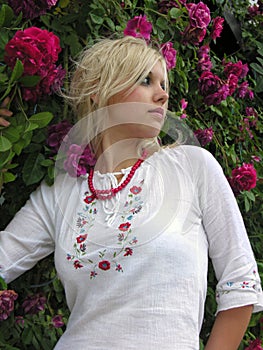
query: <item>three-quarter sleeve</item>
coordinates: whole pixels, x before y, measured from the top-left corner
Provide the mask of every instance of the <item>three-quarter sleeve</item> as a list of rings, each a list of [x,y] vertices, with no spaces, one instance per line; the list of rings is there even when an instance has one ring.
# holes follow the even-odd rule
[[[205,152],[202,175],[202,187],[200,194],[203,217],[203,223],[207,236],[209,247],[209,255],[212,261],[218,283],[216,289],[216,297],[218,306],[217,312],[228,309],[253,304],[254,306],[254,312],[263,310],[263,297],[261,285],[256,262],[238,205],[232,191],[220,165],[211,154]]]
[[[41,259],[47,256],[54,251],[54,207],[52,189],[43,183],[30,197],[25,206],[21,208],[4,231],[0,232],[0,275],[8,283],[15,279],[23,273],[31,268]]]

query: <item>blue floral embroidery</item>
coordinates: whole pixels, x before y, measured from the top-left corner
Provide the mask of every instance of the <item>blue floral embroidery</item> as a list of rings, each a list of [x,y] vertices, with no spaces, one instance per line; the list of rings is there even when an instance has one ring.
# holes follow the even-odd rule
[[[119,215],[121,222],[116,229],[116,239],[117,243],[120,247],[119,249],[115,248],[109,260],[105,258],[110,254],[107,249],[98,252],[98,257],[95,261],[88,259],[88,246],[86,241],[91,228],[94,224],[95,219],[97,212],[96,204],[97,204],[96,200],[90,201],[90,193],[85,193],[84,204],[81,212],[77,212],[76,226],[77,227],[75,241],[73,245],[74,250],[74,254],[67,254],[67,260],[72,263],[75,269],[80,269],[84,267],[91,267],[90,274],[89,273],[90,279],[94,279],[99,273],[99,271],[107,271],[111,269],[115,266],[115,271],[119,272],[123,272],[123,268],[119,262],[117,261],[120,256],[125,257],[133,256],[133,246],[137,244],[138,240],[135,236],[131,238],[132,230],[132,220],[135,214],[136,215],[143,209],[143,202],[139,194],[142,192],[144,180],[141,180],[138,186],[132,186],[129,191],[127,199],[124,206],[124,212]]]

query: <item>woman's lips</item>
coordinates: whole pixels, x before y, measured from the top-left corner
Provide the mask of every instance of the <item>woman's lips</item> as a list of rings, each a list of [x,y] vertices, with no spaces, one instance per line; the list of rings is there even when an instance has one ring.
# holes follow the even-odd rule
[[[147,111],[153,115],[157,116],[158,118],[163,119],[164,115],[164,109],[160,107],[158,108]]]

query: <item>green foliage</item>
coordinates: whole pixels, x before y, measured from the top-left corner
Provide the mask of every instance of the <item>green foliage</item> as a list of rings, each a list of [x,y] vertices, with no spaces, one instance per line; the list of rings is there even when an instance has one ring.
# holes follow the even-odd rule
[[[124,1],[122,6],[119,0],[94,0],[88,1],[62,0],[45,15],[31,21],[22,18],[22,14],[15,16],[12,9],[7,5],[8,1],[0,0],[0,103],[9,95],[11,99],[9,105],[14,114],[10,119],[10,127],[0,127],[0,189],[3,185],[2,195],[0,199],[1,211],[6,214],[0,216],[0,227],[4,228],[42,180],[51,185],[53,180],[55,158],[46,143],[49,126],[65,119],[74,121],[71,110],[58,95],[47,96],[35,104],[23,101],[21,94],[21,86],[35,87],[39,80],[38,76],[23,76],[23,64],[18,59],[13,71],[4,63],[5,46],[18,30],[33,26],[37,26],[51,31],[59,37],[62,50],[59,61],[65,70],[70,71],[72,62],[83,48],[91,45],[99,38],[110,36],[116,37],[121,36],[128,20],[143,13],[153,25],[153,40],[161,43],[172,41],[177,53],[177,67],[169,72],[171,84],[169,109],[173,112],[176,121],[184,111],[187,115],[186,123],[191,130],[213,127],[214,135],[212,142],[205,147],[217,158],[227,176],[231,176],[231,170],[244,162],[248,163],[252,162],[252,156],[262,157],[263,109],[262,101],[263,85],[263,16],[248,18],[248,0],[231,0],[231,9],[228,1],[211,1],[215,6],[213,17],[226,15],[226,7],[236,18],[241,34],[241,40],[235,52],[221,52],[227,42],[226,37],[212,43],[209,36],[210,26],[203,44],[210,44],[213,49],[211,56],[214,73],[223,76],[222,60],[236,62],[241,59],[245,63],[249,64],[249,82],[255,94],[254,100],[244,99],[230,96],[218,105],[207,106],[198,91],[198,79],[200,75],[197,68],[197,46],[182,43],[181,35],[188,23],[187,9],[178,2],[178,7],[170,8],[165,14],[158,11],[158,1]],[[65,303],[64,293],[53,266],[53,258],[48,256],[33,269],[9,285],[8,289],[13,289],[19,294],[14,313],[4,322],[0,323],[0,349],[52,349],[65,328],[55,329],[50,319],[57,314],[63,315],[65,323],[69,313]],[[258,263],[260,275],[263,279],[263,262],[262,258],[263,238],[261,225],[263,218],[262,189],[263,183],[262,162],[253,162],[258,174],[257,186],[251,191],[244,191],[237,198]],[[216,282],[214,274],[210,267],[209,274],[209,282],[204,323],[201,335],[200,348],[204,347],[213,322],[216,309],[214,290]],[[42,291],[46,296],[48,301],[45,310],[34,316],[24,315],[24,326],[18,323],[16,317],[21,315],[21,304],[26,295]],[[245,349],[250,339],[259,338],[263,340],[262,327],[259,322],[263,315],[257,313],[253,318],[239,350]],[[258,119],[249,134],[244,125],[245,111],[246,107],[254,107],[258,114]],[[180,101],[185,98],[188,102],[186,110],[182,111]],[[162,137],[164,143],[170,141],[168,136],[163,132]],[[64,89],[68,88],[68,75],[64,82]],[[167,132],[171,136],[173,126],[172,122]],[[0,287],[6,290],[6,284],[0,280]],[[236,44],[234,37],[231,43]]]

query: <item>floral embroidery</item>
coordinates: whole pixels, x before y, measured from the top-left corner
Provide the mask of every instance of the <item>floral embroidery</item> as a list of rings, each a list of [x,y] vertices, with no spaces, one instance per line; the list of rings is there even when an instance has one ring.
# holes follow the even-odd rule
[[[256,271],[254,270],[250,280],[248,281],[236,282],[230,281],[219,287],[218,287],[216,295],[216,298],[219,299],[222,295],[230,293],[232,291],[240,289],[249,289],[258,290],[258,285],[257,280],[256,280],[258,275]]]
[[[81,235],[76,238],[77,242],[77,243],[81,243],[86,240],[87,236],[87,234],[83,235]]]
[[[131,193],[133,194],[137,194],[141,192],[142,188],[137,186],[133,186],[130,190]]]
[[[102,260],[104,261],[99,262],[98,267],[103,270],[105,271],[110,269],[110,262],[106,260]]]
[[[124,223],[119,226],[119,230],[122,231],[127,231],[131,225],[129,222],[125,222],[127,223]]]
[[[116,229],[116,242],[120,247],[112,250],[107,248],[98,252],[98,257],[95,259],[89,259],[88,256],[89,252],[88,237],[91,229],[94,223],[97,212],[97,201],[91,196],[89,192],[86,192],[83,200],[84,204],[81,212],[78,212],[76,222],[76,237],[73,246],[74,250],[74,254],[67,254],[66,259],[71,262],[76,270],[86,267],[91,267],[89,274],[90,279],[94,279],[99,273],[99,271],[103,271],[114,270],[118,272],[123,272],[123,268],[118,259],[125,258],[132,256],[134,252],[132,247],[138,243],[138,239],[134,236],[132,238],[132,218],[142,210],[143,204],[140,194],[142,192],[144,180],[141,180],[138,186],[133,186],[129,189],[128,198],[124,205],[124,212],[119,214],[119,219],[121,222]]]

